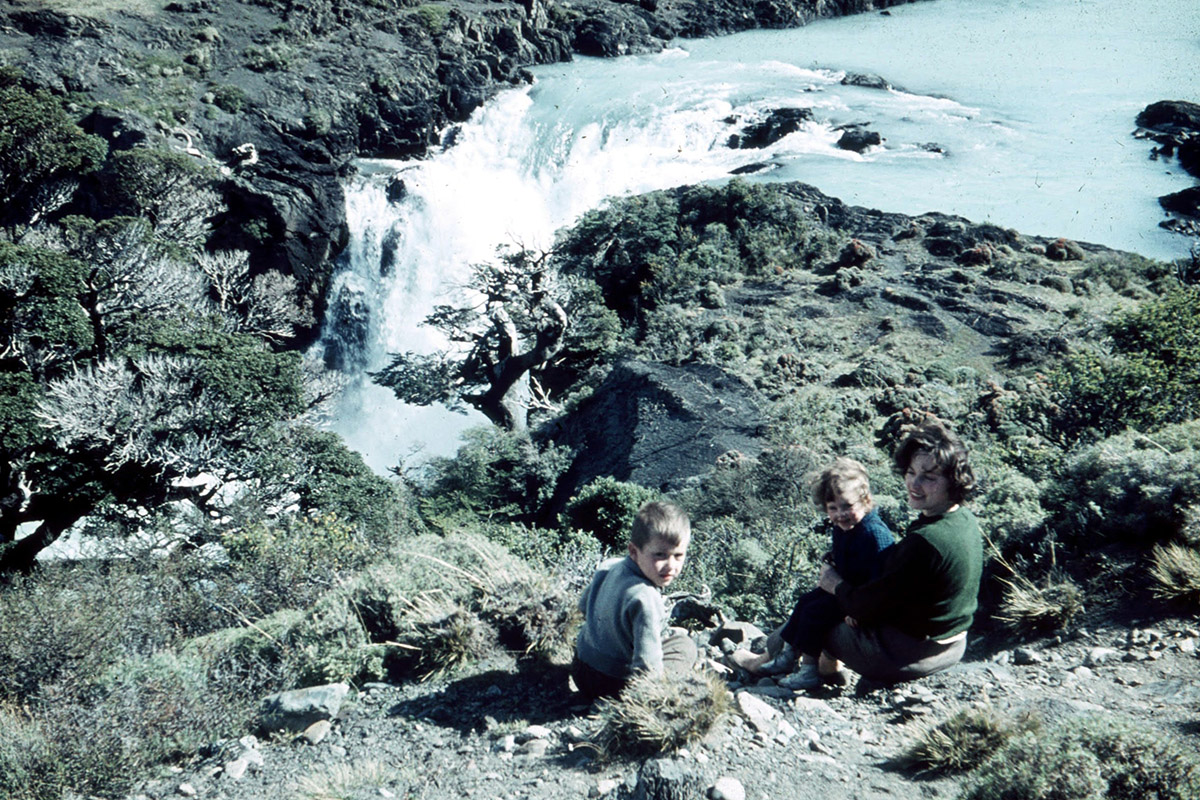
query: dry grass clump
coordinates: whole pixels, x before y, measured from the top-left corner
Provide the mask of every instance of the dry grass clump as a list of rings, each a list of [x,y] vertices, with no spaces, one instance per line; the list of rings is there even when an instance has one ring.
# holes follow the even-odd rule
[[[1082,590],[1070,580],[1049,577],[1043,586],[1038,586],[1024,576],[1016,575],[1012,578],[1003,581],[1007,587],[995,617],[1019,633],[1032,634],[1064,629],[1084,608]]]
[[[1157,598],[1184,603],[1193,607],[1200,606],[1200,553],[1194,548],[1172,543],[1164,546],[1156,546],[1151,553],[1152,562],[1148,570],[1153,581],[1151,590]]]
[[[389,673],[398,678],[410,672],[423,681],[451,672],[496,649],[495,633],[478,618],[471,610],[443,597],[434,595],[417,597],[401,621],[401,627],[388,660]]]
[[[1024,716],[1014,719],[1004,716],[990,706],[960,710],[947,719],[925,729],[914,744],[904,753],[901,760],[905,765],[925,773],[946,774],[963,773],[977,767],[1015,736],[1040,729],[1040,721],[1034,716]]]
[[[297,780],[294,788],[297,796],[306,800],[351,800],[358,797],[377,796],[395,796],[386,788],[405,779],[404,772],[379,761],[367,760],[350,763],[339,763],[321,766]]]
[[[481,616],[497,630],[501,644],[508,650],[552,663],[568,663],[573,652],[574,636],[581,618],[576,603],[562,584],[541,578],[533,581],[514,581],[496,586],[481,599]]]
[[[681,678],[647,675],[634,678],[618,697],[599,700],[596,717],[602,722],[594,745],[602,758],[650,755],[678,749],[703,738],[731,708],[731,696],[723,680],[708,672],[692,672]]]

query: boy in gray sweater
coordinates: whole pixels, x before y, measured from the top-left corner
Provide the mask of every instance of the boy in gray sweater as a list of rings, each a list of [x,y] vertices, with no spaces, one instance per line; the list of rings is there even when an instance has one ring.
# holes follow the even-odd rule
[[[697,648],[684,631],[667,628],[667,613],[660,589],[672,582],[682,570],[690,540],[690,520],[684,511],[671,503],[652,501],[640,507],[631,530],[628,555],[607,560],[600,565],[579,604],[585,620],[577,639],[575,657],[571,672],[576,686],[586,699],[618,695],[632,677],[640,673],[677,674],[688,671],[697,659]]]

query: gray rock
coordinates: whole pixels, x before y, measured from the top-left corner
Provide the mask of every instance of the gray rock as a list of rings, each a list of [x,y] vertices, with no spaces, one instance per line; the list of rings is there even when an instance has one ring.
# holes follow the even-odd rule
[[[774,731],[776,723],[780,716],[780,712],[775,709],[749,691],[740,691],[735,694],[735,702],[738,709],[753,728],[759,732],[770,733]]]
[[[328,720],[318,720],[310,725],[302,732],[301,737],[310,744],[314,745],[318,744],[326,738],[332,728],[332,723]]]
[[[278,693],[263,699],[259,720],[262,729],[269,731],[284,731],[299,733],[318,720],[327,720],[337,715],[349,690],[348,684],[338,683]]]
[[[709,800],[745,800],[746,795],[745,788],[737,779],[730,776],[722,776],[709,788],[708,793]]]
[[[723,648],[725,642],[736,644],[747,644],[765,637],[763,631],[751,623],[734,620],[730,620],[722,623],[711,635],[710,642]]]
[[[638,772],[635,785],[630,789],[627,781],[618,792],[619,800],[692,800],[704,796],[705,788],[703,777],[688,764],[672,759],[652,759],[643,764]]]
[[[1084,660],[1084,665],[1090,667],[1094,667],[1110,661],[1114,660],[1118,654],[1117,650],[1105,647],[1095,647],[1089,651]]]
[[[1026,647],[1020,647],[1013,650],[1013,663],[1020,666],[1036,665],[1042,663],[1044,659],[1036,650]]]

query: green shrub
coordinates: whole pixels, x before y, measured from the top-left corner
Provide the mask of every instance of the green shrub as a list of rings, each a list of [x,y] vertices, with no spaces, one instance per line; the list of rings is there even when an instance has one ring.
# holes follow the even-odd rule
[[[723,680],[709,673],[692,672],[678,678],[652,675],[644,675],[633,679],[618,697],[598,701],[596,715],[602,723],[594,745],[603,759],[621,756],[643,756],[677,750],[703,738],[731,708],[731,696]]]
[[[38,193],[46,184],[60,180],[68,180],[92,172],[103,162],[108,146],[100,137],[85,134],[66,113],[60,100],[44,90],[28,90],[22,86],[20,70],[3,66],[0,70],[0,225],[10,226],[27,223],[34,214],[49,211],[38,199]]]
[[[542,508],[550,499],[560,476],[569,464],[570,452],[551,443],[543,446],[534,443],[527,434],[506,432],[491,426],[470,429],[462,435],[463,443],[454,458],[433,458],[421,473],[413,478],[422,518],[435,529],[449,531],[482,518],[499,522],[512,521],[530,522],[537,518]]]
[[[51,755],[51,746],[38,723],[30,718],[26,711],[15,705],[0,704],[0,796],[14,800],[58,800],[62,797],[61,774]]]
[[[302,120],[306,133],[309,137],[316,138],[328,135],[332,129],[334,119],[328,110],[321,108],[314,108],[305,113]]]
[[[633,483],[620,481],[608,476],[603,476],[584,486],[567,504],[563,517],[563,523],[572,529],[590,532],[603,546],[617,550],[624,550],[628,543],[632,524],[638,510],[644,503],[659,498],[658,492]]]
[[[85,685],[93,683],[111,666],[139,647],[160,645],[169,634],[155,614],[155,599],[138,576],[119,570],[106,574],[87,567],[75,569],[55,568],[46,574],[16,579],[0,591],[0,699],[24,702],[36,697],[50,685],[70,684]]]
[[[1059,480],[1047,489],[1046,507],[1056,509],[1054,526],[1062,533],[1091,539],[1098,536],[1116,538],[1144,546],[1178,537],[1185,529],[1188,509],[1200,505],[1200,420],[1167,427],[1151,436],[1129,431],[1080,449],[1068,457]]]
[[[421,27],[425,29],[430,35],[437,36],[443,32],[450,13],[446,5],[426,4],[417,7],[411,13]]]
[[[1075,354],[1049,376],[1058,412],[1054,419],[1055,430],[1067,441],[1078,440],[1090,430],[1109,435],[1131,425],[1145,431],[1195,418],[1200,411],[1200,286],[1175,286],[1162,295],[1145,301],[1137,308],[1119,315],[1107,326],[1111,353],[1099,354],[1085,351]]]
[[[963,794],[963,800],[1099,800],[1104,797],[1104,782],[1100,763],[1095,754],[1086,750],[1077,740],[1061,735],[1045,736],[1028,733],[1013,740],[984,764]]]
[[[773,628],[790,613],[798,595],[815,587],[820,555],[829,548],[828,534],[822,526],[797,522],[787,523],[771,520],[745,522],[726,517],[697,519],[688,560],[679,581],[679,589],[709,587],[718,603],[730,610],[735,617]]]
[[[294,46],[284,43],[276,43],[267,45],[250,44],[245,50],[243,56],[246,67],[254,71],[261,72],[281,71],[289,68],[297,58],[298,52]]]
[[[213,104],[225,112],[232,114],[239,114],[246,106],[249,99],[245,91],[238,86],[225,84],[213,86],[210,90],[213,97]]]
[[[270,613],[283,608],[303,608],[311,605],[343,577],[378,556],[376,550],[355,528],[331,514],[317,517],[286,516],[274,521],[256,523],[224,534],[221,540],[243,587],[243,599],[261,614]]]
[[[964,800],[1140,800],[1145,797],[1160,800],[1186,800],[1200,796],[1200,760],[1180,742],[1113,718],[1096,716],[1074,719],[1042,734],[1025,734],[1009,743],[986,762],[963,794]]]
[[[998,464],[998,469],[989,471],[983,493],[971,504],[980,519],[981,526],[999,549],[1004,550],[1009,543],[1018,544],[1028,541],[1040,532],[1048,516],[1039,500],[1040,491],[1034,482],[1014,469]]]

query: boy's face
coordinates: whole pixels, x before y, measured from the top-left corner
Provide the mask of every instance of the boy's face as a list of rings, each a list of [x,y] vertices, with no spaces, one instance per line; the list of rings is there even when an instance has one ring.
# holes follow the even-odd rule
[[[825,504],[825,510],[830,521],[838,528],[844,531],[849,531],[862,521],[864,517],[870,510],[870,503],[864,498],[851,501],[841,494],[834,494]]]
[[[644,576],[660,588],[666,586],[678,576],[684,564],[690,537],[684,537],[678,545],[673,545],[660,536],[655,536],[640,549],[631,543],[629,547],[629,553]]]

